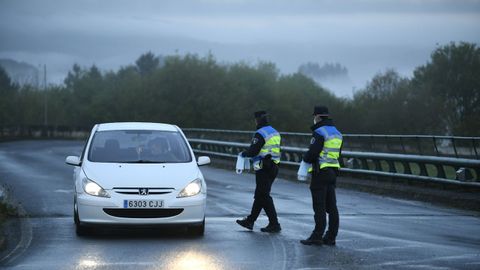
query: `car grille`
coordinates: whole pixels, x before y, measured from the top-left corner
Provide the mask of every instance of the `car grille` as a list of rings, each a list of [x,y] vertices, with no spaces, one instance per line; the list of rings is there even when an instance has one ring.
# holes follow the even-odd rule
[[[183,212],[184,209],[180,208],[150,209],[132,209],[110,208],[104,208],[103,211],[107,214],[111,216],[127,218],[159,218],[172,217],[178,215]]]
[[[142,188],[138,187],[131,187],[127,188],[123,187],[117,187],[113,188],[113,191],[120,194],[135,195],[139,195],[139,190]],[[172,188],[148,188],[148,195],[154,195],[167,194],[171,193],[176,189]]]

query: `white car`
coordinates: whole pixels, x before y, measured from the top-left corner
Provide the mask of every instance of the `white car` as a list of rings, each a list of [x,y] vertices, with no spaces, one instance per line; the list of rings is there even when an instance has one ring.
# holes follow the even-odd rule
[[[197,162],[194,158],[194,154],[184,134],[177,126],[157,123],[108,123],[95,125],[80,157],[71,155],[66,158],[66,163],[74,166],[74,219],[78,236],[89,232],[91,227],[102,225],[146,225],[177,224],[187,226],[189,231],[196,235],[203,235],[205,226],[205,216],[207,188],[204,178],[198,166],[210,164],[210,157],[199,157]]]

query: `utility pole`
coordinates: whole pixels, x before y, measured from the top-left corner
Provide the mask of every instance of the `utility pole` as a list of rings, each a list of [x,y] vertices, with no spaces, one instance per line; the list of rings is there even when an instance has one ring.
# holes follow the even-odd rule
[[[46,64],[44,64],[44,78],[43,82],[44,98],[44,126],[46,127],[48,124],[48,113],[47,96],[47,75]]]

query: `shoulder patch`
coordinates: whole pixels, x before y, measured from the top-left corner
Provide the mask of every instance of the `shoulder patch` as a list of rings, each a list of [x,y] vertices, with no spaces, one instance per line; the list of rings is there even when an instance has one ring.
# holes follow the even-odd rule
[[[252,140],[252,144],[254,144],[258,143],[259,139],[258,141],[258,138],[253,138]]]
[[[310,143],[310,144],[314,144],[315,143],[315,139],[316,138],[312,137]]]

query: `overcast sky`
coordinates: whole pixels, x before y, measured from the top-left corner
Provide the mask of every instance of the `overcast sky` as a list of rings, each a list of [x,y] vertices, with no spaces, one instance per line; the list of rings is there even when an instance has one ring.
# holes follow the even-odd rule
[[[352,83],[332,90],[339,96],[350,96],[353,88],[359,89],[378,72],[392,67],[405,76],[411,76],[414,68],[427,62],[432,51],[438,46],[454,41],[480,42],[480,0],[314,0],[308,1],[274,0],[250,1],[244,0],[160,1],[90,0],[86,1],[46,0],[38,1],[0,0],[0,58],[9,58],[30,63],[34,65],[47,64],[50,82],[60,83],[75,62],[83,66],[96,65],[104,70],[110,70],[133,63],[144,52],[151,51],[159,55],[194,53],[204,56],[210,51],[221,62],[244,61],[255,65],[259,60],[275,62],[283,74],[297,71],[299,65],[306,62],[338,62],[348,67]]]

